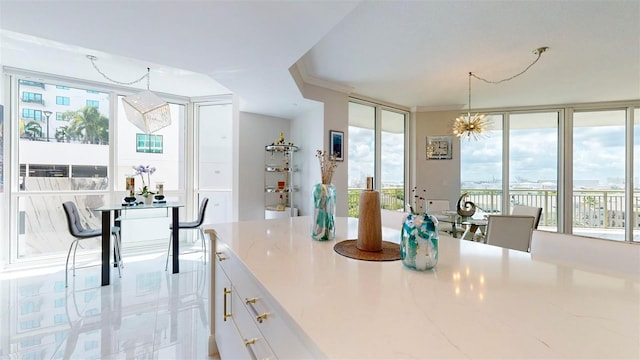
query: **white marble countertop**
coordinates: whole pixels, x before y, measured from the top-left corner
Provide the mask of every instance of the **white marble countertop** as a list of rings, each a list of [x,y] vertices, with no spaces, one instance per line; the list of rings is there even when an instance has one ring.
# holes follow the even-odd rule
[[[229,247],[315,343],[329,359],[511,358],[566,358],[576,359],[599,358],[640,358],[640,284],[637,280],[587,272],[532,260],[530,254],[452,238],[440,235],[439,262],[434,271],[418,272],[405,268],[401,262],[367,262],[344,257],[334,252],[333,247],[339,241],[357,238],[357,219],[336,219],[336,240],[325,242],[312,241],[309,216],[280,219],[242,222],[214,225],[219,241]],[[399,232],[384,229],[383,240],[399,242]]]

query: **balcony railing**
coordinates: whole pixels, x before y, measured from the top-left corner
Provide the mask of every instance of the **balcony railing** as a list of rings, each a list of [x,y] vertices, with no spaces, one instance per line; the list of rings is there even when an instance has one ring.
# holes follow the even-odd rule
[[[624,190],[615,190],[574,190],[573,201],[571,205],[573,217],[573,228],[625,229],[625,197]],[[540,226],[546,226],[553,227],[557,226],[557,190],[510,190],[509,204],[514,205],[523,205],[541,207],[542,211]],[[483,189],[462,189],[462,193],[469,193],[468,199],[476,204],[479,208],[488,213],[504,213],[502,206],[503,194],[501,190]],[[381,189],[381,208],[396,210],[403,208],[403,190],[399,188]],[[351,188],[348,191],[348,202],[349,216],[357,217],[359,213],[359,197],[363,189]],[[633,193],[633,227],[639,230],[640,200],[640,193]],[[453,209],[456,204],[451,204]]]
[[[404,205],[404,192],[402,188],[387,188],[381,190],[380,193],[381,208],[385,209],[394,210],[402,209]],[[359,188],[350,188],[348,191],[348,207],[349,217],[359,217],[359,202],[360,194],[365,189]]]
[[[584,190],[580,189],[574,191],[571,207],[573,216],[573,227],[581,228],[623,229],[625,225],[625,197],[624,190]],[[557,226],[557,190],[510,190],[509,204],[514,205],[523,205],[541,207],[543,210],[539,226]],[[461,191],[469,194],[469,200],[473,202],[479,207],[489,213],[504,213],[501,207],[503,194],[501,190],[479,189],[464,189]],[[638,228],[638,215],[640,211],[640,193],[634,193],[633,199],[634,209],[633,219],[635,228]]]

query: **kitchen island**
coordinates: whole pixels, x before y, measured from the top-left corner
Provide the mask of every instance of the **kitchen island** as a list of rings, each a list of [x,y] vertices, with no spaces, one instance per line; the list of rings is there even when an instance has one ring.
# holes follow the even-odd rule
[[[247,357],[357,359],[496,358],[640,358],[640,283],[637,278],[583,271],[552,263],[534,261],[528,253],[448,237],[440,235],[439,262],[433,271],[419,272],[405,268],[400,261],[384,262],[359,261],[339,255],[332,250],[336,242],[357,238],[357,219],[336,218],[336,241],[321,242],[310,239],[311,220],[308,216],[278,219],[240,222],[211,226],[217,234],[216,247],[212,262],[212,324],[222,359],[240,356],[237,351],[247,351]],[[399,229],[383,229],[383,240],[400,242]],[[245,335],[242,329],[246,324],[253,335]]]

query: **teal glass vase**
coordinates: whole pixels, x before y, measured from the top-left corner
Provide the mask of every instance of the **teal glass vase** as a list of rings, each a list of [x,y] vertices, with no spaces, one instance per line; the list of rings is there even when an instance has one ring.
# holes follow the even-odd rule
[[[400,255],[404,266],[411,269],[423,271],[434,268],[438,261],[438,222],[436,218],[426,213],[424,214],[410,214],[405,217],[401,233]]]
[[[335,238],[335,214],[336,192],[335,186],[332,184],[315,184],[313,191],[314,212],[312,228],[312,238],[319,241],[334,240]]]

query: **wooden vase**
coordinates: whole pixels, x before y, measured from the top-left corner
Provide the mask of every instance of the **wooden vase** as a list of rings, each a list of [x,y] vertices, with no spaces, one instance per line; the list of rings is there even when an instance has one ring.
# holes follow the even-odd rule
[[[378,191],[373,190],[373,182],[372,178],[368,178],[367,190],[363,191],[360,196],[359,211],[358,236],[356,246],[360,251],[378,252],[382,251],[382,237],[381,222],[380,199],[380,195]]]

